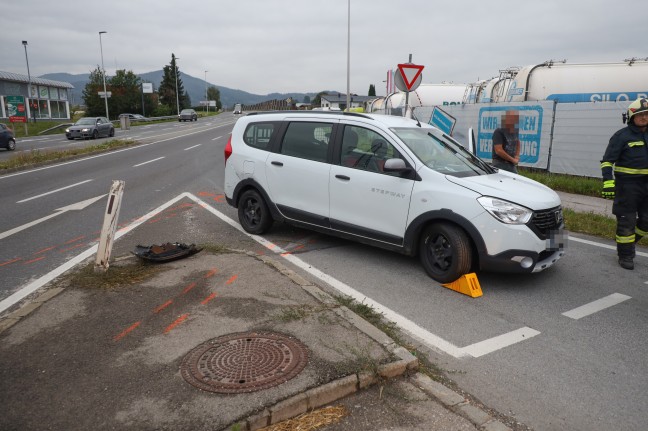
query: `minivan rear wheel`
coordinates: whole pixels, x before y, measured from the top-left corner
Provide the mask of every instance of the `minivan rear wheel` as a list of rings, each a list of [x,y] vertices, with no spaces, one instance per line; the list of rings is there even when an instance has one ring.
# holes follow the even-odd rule
[[[426,271],[430,277],[441,283],[448,283],[456,280],[463,275],[470,271],[472,263],[472,254],[470,242],[465,232],[460,228],[447,223],[435,223],[426,228],[421,239],[419,247],[419,254],[421,262]]]
[[[268,231],[273,221],[267,205],[265,201],[258,191],[254,190],[247,190],[240,197],[238,205],[238,215],[239,221],[246,232],[253,234],[262,234]]]

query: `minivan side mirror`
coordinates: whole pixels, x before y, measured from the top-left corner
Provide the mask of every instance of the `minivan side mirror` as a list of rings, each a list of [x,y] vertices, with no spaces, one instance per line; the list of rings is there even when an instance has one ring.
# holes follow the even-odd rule
[[[399,172],[408,173],[412,171],[412,168],[408,167],[405,163],[405,161],[399,158],[392,158],[386,160],[384,165],[383,170],[387,172]]]
[[[399,172],[401,177],[406,178],[416,179],[415,172],[413,168],[407,166],[404,160],[399,158],[392,158],[386,160],[382,170],[385,172]]]

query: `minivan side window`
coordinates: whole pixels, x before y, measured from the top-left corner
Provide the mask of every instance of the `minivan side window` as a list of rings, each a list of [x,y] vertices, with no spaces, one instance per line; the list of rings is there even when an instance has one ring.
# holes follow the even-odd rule
[[[333,125],[329,123],[311,122],[291,122],[288,126],[281,146],[280,153],[285,155],[322,162],[326,162],[328,153],[329,137],[331,136]]]
[[[248,125],[243,135],[243,141],[249,146],[263,150],[269,150],[271,139],[276,130],[278,130],[278,124],[274,123],[253,123]]]
[[[379,134],[371,130],[360,127],[347,125],[344,129],[340,157],[340,166],[392,175],[399,175],[398,173],[392,172],[384,172],[383,168],[386,160],[392,158],[402,158],[398,150]]]

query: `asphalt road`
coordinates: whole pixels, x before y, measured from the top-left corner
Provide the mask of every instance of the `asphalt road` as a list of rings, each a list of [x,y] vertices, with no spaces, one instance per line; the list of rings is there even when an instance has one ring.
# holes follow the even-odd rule
[[[278,224],[265,238],[280,247],[288,264],[329,287],[375,307],[407,332],[413,344],[448,372],[448,376],[487,405],[514,417],[538,430],[640,430],[646,427],[648,345],[643,331],[648,325],[648,253],[639,253],[636,271],[626,271],[617,266],[611,241],[571,236],[567,256],[547,272],[525,276],[479,273],[483,297],[471,298],[440,286],[427,277],[416,259]],[[4,216],[0,222],[0,300],[85,250],[96,240],[105,208],[105,198],[81,210],[71,210],[6,237],[1,235],[34,220],[53,214],[56,209],[106,194],[113,179],[125,180],[126,184],[119,224],[126,225],[183,192],[190,192],[212,206],[223,216],[236,220],[236,212],[222,200],[223,148],[234,120],[230,113],[209,120],[138,128],[122,132],[147,144],[123,151],[16,174],[0,176],[0,203]],[[174,241],[173,231],[167,237],[150,239],[154,242]]]
[[[121,224],[127,224],[175,196],[185,191],[214,194],[222,182],[223,149],[234,120],[233,116],[228,114],[192,123],[165,123],[119,133],[120,137],[127,136],[145,143],[138,146],[62,163],[0,176],[0,205],[3,209],[3,215],[0,219],[0,299],[4,299],[31,280],[43,275],[62,264],[98,239],[106,207],[106,199],[100,200],[81,210],[60,211],[71,205],[108,194],[113,180],[125,180],[125,191],[119,219]],[[31,226],[24,226],[47,217],[53,217]],[[171,236],[162,240],[173,240]]]

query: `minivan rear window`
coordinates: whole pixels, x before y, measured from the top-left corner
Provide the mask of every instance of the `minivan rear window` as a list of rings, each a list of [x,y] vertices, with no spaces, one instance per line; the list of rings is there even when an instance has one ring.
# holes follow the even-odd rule
[[[282,142],[280,153],[286,155],[321,162],[326,162],[327,158],[329,139],[332,133],[333,125],[329,123],[311,122],[291,122],[288,126]]]
[[[253,123],[248,125],[243,135],[243,141],[249,146],[263,150],[269,150],[271,140],[274,134],[279,128],[279,123],[271,122],[266,123]]]

